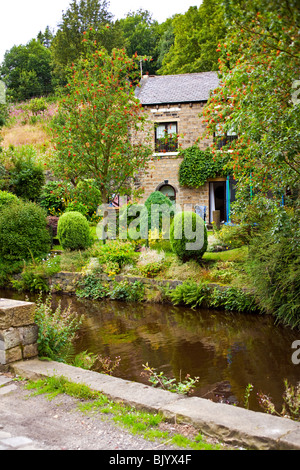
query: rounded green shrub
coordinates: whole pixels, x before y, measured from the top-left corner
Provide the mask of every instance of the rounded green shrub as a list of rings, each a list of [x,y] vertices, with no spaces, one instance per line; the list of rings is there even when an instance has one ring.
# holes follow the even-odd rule
[[[34,203],[30,202],[23,202],[22,204],[18,203],[11,204],[0,210],[0,258],[8,260],[23,260],[43,257],[48,254],[51,246],[50,234],[47,228],[46,214],[44,210]]]
[[[66,212],[59,218],[57,230],[57,234],[60,244],[64,249],[75,250],[84,250],[90,246],[90,233],[89,224],[86,218],[79,212],[73,211],[75,212]]]
[[[17,203],[19,201],[18,197],[14,194],[10,192],[4,191],[0,191],[0,210],[13,203]]]
[[[200,261],[207,248],[207,231],[203,219],[197,214],[193,212],[180,212],[175,215],[170,228],[170,242],[173,252],[183,261],[187,261],[191,259],[198,261]]]

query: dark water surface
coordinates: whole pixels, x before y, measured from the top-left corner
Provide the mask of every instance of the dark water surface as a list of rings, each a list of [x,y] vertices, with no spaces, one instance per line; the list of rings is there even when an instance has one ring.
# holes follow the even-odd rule
[[[284,387],[283,380],[287,379],[292,386],[300,380],[300,366],[292,363],[292,342],[300,338],[300,333],[274,324],[273,318],[269,316],[233,313],[201,309],[195,311],[188,308],[157,304],[136,304],[114,301],[97,301],[79,300],[74,297],[53,295],[54,303],[60,299],[64,307],[71,302],[75,311],[84,316],[83,324],[78,339],[75,344],[76,352],[86,351],[113,359],[117,356],[121,357],[120,365],[113,375],[138,382],[148,383],[146,378],[140,375],[146,362],[169,377],[183,380],[188,373],[192,377],[198,376],[199,380],[193,395],[211,399],[215,401],[222,401],[244,406],[244,397],[246,386],[250,383],[255,387],[250,397],[250,409],[261,411],[256,394],[261,391],[271,397],[274,404],[281,410]],[[0,297],[24,299],[26,295],[0,290]],[[29,296],[31,301],[35,296]]]

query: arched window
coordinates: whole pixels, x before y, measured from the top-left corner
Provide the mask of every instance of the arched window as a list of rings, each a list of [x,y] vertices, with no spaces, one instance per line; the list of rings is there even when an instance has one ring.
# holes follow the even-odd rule
[[[173,202],[177,201],[176,200],[176,191],[174,187],[167,183],[163,183],[165,184],[162,184],[156,189],[166,196]]]

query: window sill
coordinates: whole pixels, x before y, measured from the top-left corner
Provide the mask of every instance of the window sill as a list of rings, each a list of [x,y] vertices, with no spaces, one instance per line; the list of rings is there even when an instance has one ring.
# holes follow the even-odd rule
[[[179,151],[175,152],[157,152],[153,153],[154,158],[155,157],[168,156],[177,156],[179,153]]]

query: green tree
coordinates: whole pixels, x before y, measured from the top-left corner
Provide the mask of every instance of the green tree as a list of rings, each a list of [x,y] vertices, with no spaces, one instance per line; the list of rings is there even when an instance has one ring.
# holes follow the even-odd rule
[[[102,202],[106,203],[115,194],[130,191],[130,180],[137,171],[145,166],[151,153],[151,147],[146,142],[135,142],[133,138],[136,132],[143,128],[146,120],[139,102],[134,93],[135,88],[129,78],[135,71],[136,65],[134,60],[128,58],[123,50],[114,49],[111,56],[104,48],[99,48],[89,36],[94,37],[94,31],[90,31],[84,35],[86,48],[84,54],[71,69],[70,81],[66,87],[68,94],[63,96],[60,104],[59,117],[56,121],[54,129],[54,140],[57,152],[56,163],[56,172],[76,185],[81,179],[92,178],[96,183],[101,192]]]
[[[94,29],[94,39],[102,46],[111,52],[114,47],[122,47],[124,42],[118,23],[114,23],[112,14],[108,10],[108,5],[106,0],[73,0],[70,5],[67,11],[63,13],[57,32],[51,43],[51,49],[54,67],[54,74],[57,80],[63,83],[66,81],[66,70],[72,63],[77,61],[80,56],[84,51],[84,46],[82,40],[82,34],[91,27]]]
[[[156,66],[157,70],[161,68],[163,64],[164,57],[169,51],[171,47],[174,43],[175,37],[174,31],[173,20],[177,15],[175,15],[169,18],[164,22],[158,25],[159,39],[156,48]]]
[[[137,12],[130,12],[124,19],[118,20],[126,41],[126,49],[127,55],[131,57],[136,53],[142,56],[147,56],[153,59],[144,64],[143,69],[143,73],[147,72],[151,74],[155,73],[156,67],[156,51],[157,43],[159,39],[158,22],[153,19],[151,13],[146,10],[139,9]]]
[[[45,47],[36,39],[33,39],[26,45],[13,46],[10,50],[6,52],[1,68],[1,76],[7,87],[7,98],[12,100],[19,101],[26,100],[33,97],[44,95],[53,91],[52,79],[51,54],[49,50]]]
[[[175,36],[174,43],[170,48],[168,53],[164,57],[161,69],[157,73],[164,74],[172,74],[213,71],[218,69],[218,55],[216,51],[219,41],[225,37],[226,30],[223,6],[221,0],[204,0],[199,8],[191,6],[185,14],[176,16],[173,21],[174,35]]]
[[[50,48],[51,44],[52,41],[54,36],[49,27],[50,26],[47,26],[43,34],[41,30],[38,34],[37,37],[37,38],[42,45],[47,48]]]

